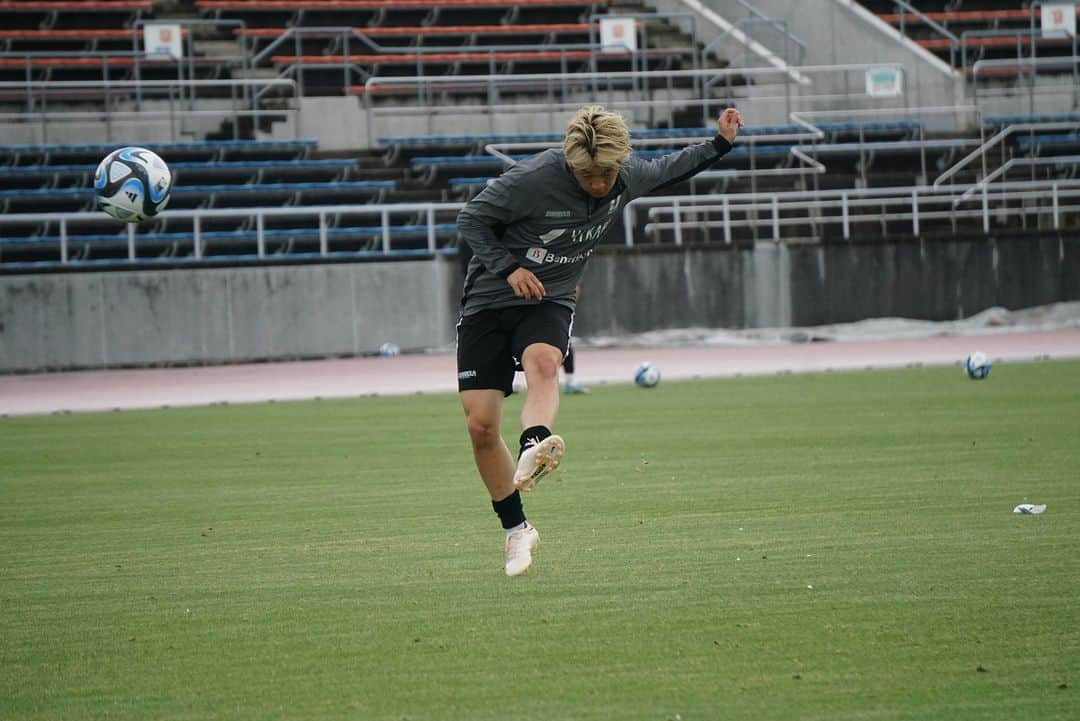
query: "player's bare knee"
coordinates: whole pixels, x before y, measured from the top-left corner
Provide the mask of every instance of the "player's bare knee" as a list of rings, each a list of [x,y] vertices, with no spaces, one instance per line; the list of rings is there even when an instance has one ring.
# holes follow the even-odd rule
[[[535,382],[557,380],[559,368],[562,362],[562,354],[552,346],[542,347],[528,354],[524,361],[523,366],[528,380]]]
[[[496,446],[500,440],[500,429],[497,422],[487,418],[474,416],[470,416],[467,420],[467,426],[471,442],[474,448],[478,450],[483,450]]]

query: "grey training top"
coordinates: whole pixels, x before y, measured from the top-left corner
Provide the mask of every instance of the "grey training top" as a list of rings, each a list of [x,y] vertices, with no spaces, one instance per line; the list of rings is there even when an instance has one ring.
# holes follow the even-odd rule
[[[719,134],[712,141],[694,145],[652,161],[632,157],[622,165],[613,189],[601,200],[588,195],[573,176],[561,149],[549,149],[517,163],[485,188],[461,210],[456,221],[461,240],[472,248],[473,256],[467,269],[461,315],[469,315],[488,309],[542,302],[518,297],[505,279],[520,266],[529,269],[545,285],[545,300],[575,308],[575,289],[581,279],[586,261],[609,232],[622,208],[632,199],[686,179],[709,167],[733,147]]]

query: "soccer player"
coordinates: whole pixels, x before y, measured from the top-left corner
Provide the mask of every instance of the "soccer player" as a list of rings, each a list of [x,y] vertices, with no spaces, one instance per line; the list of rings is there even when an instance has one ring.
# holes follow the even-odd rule
[[[473,252],[466,274],[457,338],[458,387],[476,465],[505,531],[505,573],[512,577],[528,571],[540,536],[524,515],[521,496],[560,464],[566,449],[564,439],[552,433],[560,401],[558,371],[569,346],[576,293],[587,259],[607,236],[622,209],[630,200],[686,179],[707,168],[730,150],[742,121],[736,109],[725,109],[718,119],[718,133],[713,139],[650,161],[631,157],[630,133],[623,117],[595,105],[581,108],[569,122],[562,149],[550,149],[517,163],[487,186],[462,209],[457,219],[458,233]],[[522,430],[516,462],[501,435],[503,399],[513,391],[513,379],[517,369],[524,370],[527,389],[521,416]]]

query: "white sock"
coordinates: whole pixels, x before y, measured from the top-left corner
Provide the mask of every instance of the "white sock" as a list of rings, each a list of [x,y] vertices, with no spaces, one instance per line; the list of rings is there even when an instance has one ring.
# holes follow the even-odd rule
[[[522,523],[508,529],[504,529],[507,536],[514,531],[522,530],[528,527],[527,521],[523,521]]]
[[[564,373],[564,386],[570,386],[574,384],[574,373]]]

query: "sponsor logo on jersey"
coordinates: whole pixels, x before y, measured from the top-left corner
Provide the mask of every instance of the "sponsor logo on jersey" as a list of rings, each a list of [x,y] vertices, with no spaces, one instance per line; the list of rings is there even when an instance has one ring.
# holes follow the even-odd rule
[[[552,230],[539,236],[540,241],[545,245],[561,236],[566,232],[567,228],[561,228]]]
[[[572,213],[570,210],[548,210],[545,214],[544,218],[567,218],[571,217]]]
[[[536,264],[569,264],[581,262],[585,260],[593,254],[595,248],[591,248],[583,252],[570,256],[557,255],[557,254],[544,248],[535,247],[529,249],[524,256]]]
[[[574,229],[572,232],[571,242],[575,243],[590,242],[599,240],[611,226],[614,219],[610,218],[602,223],[597,224],[591,227]]]

